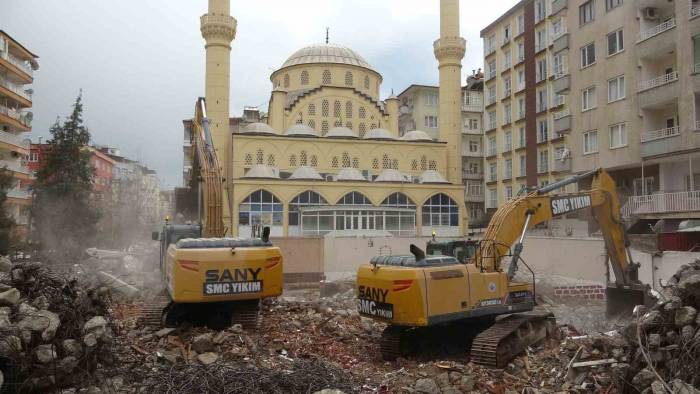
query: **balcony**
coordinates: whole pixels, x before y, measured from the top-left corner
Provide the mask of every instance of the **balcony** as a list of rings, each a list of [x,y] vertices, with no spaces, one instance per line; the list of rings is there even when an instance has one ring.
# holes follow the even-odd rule
[[[30,170],[25,167],[18,161],[0,160],[0,168],[4,168],[7,170],[12,172],[14,177],[20,179],[31,179],[32,173]]]
[[[461,150],[461,156],[465,157],[482,158],[483,156],[483,151],[479,148],[476,152],[470,151],[468,146],[466,147],[463,146]]]
[[[572,124],[572,119],[570,109],[566,109],[560,112],[556,112],[553,116],[553,127],[554,133],[563,133],[571,130]]]
[[[561,173],[566,172],[571,172],[572,168],[572,160],[567,160],[556,159],[554,162],[552,171]]]
[[[687,212],[700,211],[700,191],[689,191],[687,192],[663,193],[641,196],[631,196],[623,208],[622,213],[623,217],[629,217],[634,215],[665,214]]]
[[[465,193],[465,202],[475,203],[484,202],[484,194],[482,193],[479,195]]]
[[[641,136],[641,142],[643,143],[657,140],[676,136],[680,134],[680,128],[678,126],[656,130],[650,131],[644,131]]]
[[[13,188],[7,192],[7,197],[10,199],[21,201],[27,201],[31,199],[31,195],[27,190],[19,188]]]
[[[558,32],[558,34],[553,37],[552,50],[553,53],[557,53],[568,48],[569,48],[569,34],[565,28]]]
[[[555,78],[552,84],[552,88],[555,94],[566,94],[569,92],[571,84],[571,77],[568,73],[568,70],[564,69],[563,68],[562,73],[555,75]]]
[[[482,180],[483,178],[483,174],[479,172],[474,172],[464,171],[462,175],[463,179],[470,180]]]
[[[461,110],[467,112],[482,112],[483,110],[483,105],[480,101],[479,103],[462,104],[462,106]]]
[[[646,108],[669,102],[679,97],[678,80],[678,74],[677,70],[672,72],[649,80],[639,82],[638,87],[638,97],[640,108]]]
[[[0,131],[0,144],[3,143],[20,149],[25,156],[29,154],[30,145],[29,141],[23,138],[22,135],[18,135],[4,131]]]
[[[671,18],[671,19],[653,27],[641,31],[639,35],[637,43],[640,43],[674,28],[676,27],[676,23],[675,18]]]
[[[679,151],[683,150],[687,148],[680,137],[680,128],[678,126],[668,128],[650,131],[643,131],[641,137],[641,156],[646,157],[657,156]]]
[[[25,73],[31,77],[33,76],[33,70],[30,64],[29,64],[25,61],[22,60],[11,54],[8,54],[7,59],[7,60],[18,68]]]
[[[23,86],[12,82],[5,78],[0,78],[0,86],[1,86],[10,91],[16,95],[20,97],[20,100],[14,99],[26,105],[27,106],[31,106],[32,96],[27,90],[30,89],[25,90]]]
[[[17,128],[28,132],[31,128],[31,118],[28,114],[0,105],[0,123],[6,123],[11,125]],[[4,116],[7,119],[3,119]]]
[[[689,18],[692,19],[696,18],[696,17],[700,16],[700,5],[691,5],[689,12]]]
[[[550,16],[553,16],[557,14],[564,9],[566,9],[568,5],[568,0],[553,0],[551,6],[551,12]]]

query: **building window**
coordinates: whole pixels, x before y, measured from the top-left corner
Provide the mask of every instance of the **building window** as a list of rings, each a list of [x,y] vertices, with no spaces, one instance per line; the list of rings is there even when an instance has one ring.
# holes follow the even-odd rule
[[[353,168],[358,169],[359,167],[359,159],[356,157],[354,157],[352,161],[352,164]]]
[[[536,76],[536,82],[540,83],[539,82],[544,80],[547,79],[547,62],[546,58],[542,58],[537,61]]]
[[[495,103],[497,99],[496,94],[496,88],[495,84],[491,84],[493,85],[488,86],[487,91],[488,96],[487,97],[488,103],[489,105]]]
[[[357,192],[349,192],[338,200],[337,205],[372,205],[371,201],[367,197],[361,193]]]
[[[258,149],[256,153],[256,164],[260,164],[259,165],[263,164],[264,160],[264,156],[263,151],[262,149]]]
[[[425,155],[421,156],[421,171],[426,171],[427,169],[427,159]]]
[[[479,145],[478,141],[470,140],[469,143],[469,152],[472,153],[477,153],[479,150]]]
[[[328,133],[329,129],[329,125],[328,121],[323,121],[322,124],[322,135],[326,135]]]
[[[38,162],[38,152],[31,152],[29,158],[29,162],[34,162],[32,163]]]
[[[509,24],[505,26],[503,31],[504,33],[504,42],[506,42],[510,40],[511,38],[511,25]]]
[[[543,119],[538,121],[538,127],[537,142],[540,143],[548,141],[548,121],[547,119]]]
[[[472,130],[478,130],[479,128],[479,120],[477,119],[469,119],[469,129]]]
[[[339,160],[337,156],[334,156],[332,159],[332,167],[334,168],[338,168],[339,164]]]
[[[611,33],[607,35],[608,51],[608,56],[616,54],[623,51],[624,47],[623,30],[621,29]]]
[[[582,111],[586,111],[592,109],[596,107],[596,92],[595,85],[587,88],[582,91]]]
[[[539,52],[543,50],[547,47],[548,42],[547,37],[547,31],[546,29],[542,29],[535,32],[535,52]]]
[[[503,97],[506,98],[510,97],[511,93],[511,79],[510,75],[509,75],[504,78],[504,92]]]
[[[305,191],[298,195],[289,203],[288,224],[290,226],[297,226],[302,225],[302,216],[301,209],[304,207],[312,207],[328,205],[327,201],[317,193],[313,191]],[[303,214],[303,226],[305,234],[318,234],[320,229],[319,226],[320,221],[327,221],[331,224],[332,217],[329,219],[319,217],[319,212],[312,212],[314,211]],[[331,227],[329,226],[321,226],[324,227]]]
[[[546,5],[545,0],[537,0],[535,3],[535,23],[538,23],[544,19],[545,19],[546,15]]]
[[[282,225],[282,217],[283,207],[281,202],[270,192],[263,190],[259,190],[250,194],[239,206],[239,224],[244,226],[257,225]]]
[[[581,5],[579,8],[579,19],[580,25],[586,24],[594,20],[595,16],[594,0],[589,0]]]
[[[490,189],[489,190],[489,195],[488,204],[487,208],[497,208],[498,205],[497,200],[497,190],[494,188]]]
[[[523,42],[518,42],[517,47],[517,63],[523,62],[524,60],[525,55],[524,44]]]
[[[359,110],[359,118],[361,119],[365,119],[366,117],[366,109],[364,107],[360,107]]]
[[[322,116],[327,117],[329,116],[329,104],[328,100],[323,100],[322,103]]]
[[[342,157],[342,162],[343,168],[350,168],[351,164],[350,158],[348,153],[347,152],[343,152]]]
[[[496,137],[494,136],[492,136],[488,138],[488,156],[492,156],[496,155],[497,151],[496,142]]]
[[[503,70],[506,71],[510,69],[512,65],[512,57],[511,52],[510,50],[506,50],[504,53],[504,61]]]
[[[414,159],[411,163],[411,170],[413,171],[417,171],[418,169],[418,161]]]
[[[491,130],[496,128],[497,124],[496,115],[496,111],[489,111],[488,114],[488,119],[487,130]]]
[[[485,43],[484,47],[485,51],[485,55],[488,55],[494,52],[496,48],[496,39],[495,34],[493,34],[485,39]]]
[[[297,159],[295,154],[292,154],[289,159],[289,166],[292,167],[296,167],[297,163]]]
[[[352,118],[353,114],[353,107],[351,102],[349,101],[347,101],[345,105],[346,117],[347,118],[349,119]]]
[[[313,129],[315,130],[316,126],[315,121],[314,119],[310,119],[309,121],[308,119],[308,126]]]
[[[545,173],[549,171],[549,151],[550,150],[546,149],[545,150],[539,151],[538,159],[538,173]]]
[[[504,124],[508,124],[511,123],[512,119],[512,105],[509,103],[508,103],[504,105]]]
[[[609,146],[611,149],[623,147],[627,145],[627,140],[626,125],[624,122],[619,124],[613,125],[609,127]]]
[[[345,127],[352,130],[353,126],[352,122],[351,121],[347,121]]]
[[[341,117],[341,105],[340,101],[336,100],[334,103],[334,117],[339,118]]]
[[[512,199],[513,195],[513,190],[512,186],[506,186],[505,189],[505,199],[508,200]]]
[[[300,156],[300,165],[303,166],[307,166],[307,155],[306,151],[301,151]]]
[[[414,202],[404,194],[399,192],[395,192],[387,197],[381,204],[382,207],[387,207],[411,209],[414,212],[385,210],[384,218],[385,224],[384,229],[395,235],[410,235],[415,234],[415,214],[416,206]]]
[[[324,70],[322,74],[322,83],[327,85],[332,83],[331,74],[332,73],[328,70]]]
[[[301,85],[308,85],[309,83],[309,75],[308,71],[304,70],[301,72],[300,79]]]
[[[523,33],[524,31],[524,14],[519,14],[516,19],[516,23],[517,33],[515,34],[519,35]]]
[[[489,181],[491,182],[495,182],[497,179],[497,163],[495,162],[491,163],[489,163]]]
[[[545,88],[537,91],[536,102],[536,108],[538,113],[542,112],[547,110],[548,100],[547,89]]]
[[[606,0],[606,10],[609,11],[623,4],[623,0]]]
[[[589,66],[595,63],[596,59],[595,50],[595,43],[591,43],[581,48],[581,67],[584,68]]]
[[[290,78],[288,74],[285,74],[284,77],[284,87],[287,88],[289,87],[290,83]]]
[[[438,117],[436,116],[429,115],[424,117],[424,126],[427,128],[437,128],[438,126]]]
[[[527,167],[526,162],[526,155],[520,155],[519,158],[519,162],[520,166],[519,171],[519,177],[525,177],[526,175],[526,171]]]
[[[359,126],[359,137],[362,138],[365,136],[366,131],[366,127],[365,123],[360,123]]]
[[[510,158],[505,161],[504,170],[504,178],[507,179],[511,179],[512,177],[512,158],[511,160]]]
[[[625,97],[625,79],[624,75],[622,75],[608,80],[608,103],[612,102],[626,98]]]
[[[442,193],[440,193],[433,196],[423,204],[422,213],[423,225],[430,227],[453,226],[459,226],[459,209],[455,201],[448,196]]]
[[[480,172],[479,163],[471,162],[469,164],[469,174],[477,175],[481,173]]]
[[[271,154],[269,154],[267,158],[267,165],[270,166],[274,166],[276,165],[275,156]]]
[[[588,131],[583,133],[583,154],[589,154],[598,152],[597,131]]]
[[[364,87],[365,89],[369,89],[370,87],[370,80],[368,76],[365,76],[364,79]]]
[[[518,99],[518,119],[523,119],[525,116],[525,99],[521,97],[521,98]]]
[[[512,132],[510,131],[506,131],[504,134],[504,152],[508,152],[512,150]]]
[[[438,104],[438,93],[434,92],[425,92],[424,94],[425,100],[425,104],[428,106],[437,106]]]
[[[430,160],[429,163],[429,170],[436,171],[437,169],[437,164],[435,160]]]
[[[519,143],[518,147],[521,148],[525,147],[526,145],[526,132],[525,127],[520,127],[519,130]]]
[[[352,72],[348,71],[345,75],[345,85],[348,86],[352,86],[353,84],[353,76]]]
[[[497,60],[493,59],[488,62],[487,72],[488,70],[487,80],[494,78],[495,78],[497,70],[496,67],[496,61]]]
[[[309,104],[308,109],[308,115],[311,116],[315,116],[316,112],[315,104],[311,103],[313,104]]]
[[[252,154],[248,153],[245,155],[244,164],[246,167],[252,166],[253,162]]]

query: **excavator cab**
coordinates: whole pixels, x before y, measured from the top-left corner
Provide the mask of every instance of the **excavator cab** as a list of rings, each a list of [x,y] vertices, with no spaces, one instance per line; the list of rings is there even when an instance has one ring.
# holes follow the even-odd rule
[[[456,258],[460,263],[466,263],[473,257],[478,246],[478,242],[473,240],[467,239],[469,240],[461,240],[439,241],[434,240],[428,241],[426,248],[426,254],[430,256],[451,256]]]

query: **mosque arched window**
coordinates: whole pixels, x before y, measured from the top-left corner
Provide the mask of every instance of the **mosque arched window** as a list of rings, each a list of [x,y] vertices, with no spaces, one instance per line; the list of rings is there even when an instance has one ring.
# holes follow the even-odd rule
[[[353,84],[353,76],[352,72],[348,71],[347,71],[345,75],[345,85],[348,86],[352,86]]]
[[[289,87],[290,83],[290,78],[288,74],[285,74],[284,77],[284,87],[287,88]]]
[[[332,83],[331,74],[332,73],[328,70],[324,70],[322,74],[322,83],[327,85]]]
[[[322,103],[322,116],[326,117],[329,116],[329,104],[328,100],[323,100]]]
[[[353,157],[353,168],[354,168],[358,169],[359,167],[359,160],[356,156],[354,159]]]
[[[289,159],[289,166],[292,167],[296,167],[297,165],[297,158],[295,154],[292,154]]]
[[[367,197],[361,193],[357,192],[349,192],[338,200],[337,205],[372,205],[371,201]]]
[[[310,166],[313,167],[317,167],[318,163],[318,160],[316,155],[311,155],[310,160]]]
[[[425,155],[424,155],[422,156],[421,157],[421,171],[426,171],[427,169],[427,159]]]
[[[258,149],[256,153],[256,164],[263,164],[264,158],[263,150],[262,149]]]
[[[332,164],[331,164],[333,168],[337,168],[339,165],[339,161],[337,156],[334,156],[332,159]]]
[[[369,89],[370,87],[370,80],[368,76],[365,76],[364,79],[364,85],[365,89]]]
[[[308,71],[304,70],[301,72],[300,79],[301,85],[308,85],[309,83],[309,75]]]
[[[388,154],[384,153],[382,157],[382,169],[387,169],[391,168],[391,162],[389,158]]]
[[[380,169],[379,168],[379,160],[376,158],[375,157],[372,161],[372,168],[376,170]]]
[[[269,154],[267,158],[267,165],[270,166],[275,166],[276,160],[275,161],[275,156],[271,154]]]
[[[324,135],[324,136],[328,133],[329,129],[329,125],[328,121],[323,121],[322,123],[321,132],[322,130],[322,135]]]
[[[349,168],[351,164],[349,155],[347,152],[343,152],[342,156],[342,160],[343,168]]]
[[[392,162],[392,168],[396,170],[398,170],[399,165],[398,160],[399,159],[393,159]]]
[[[435,171],[437,169],[436,162],[435,160],[430,160],[429,165],[429,170],[431,170]]]
[[[315,120],[311,119],[309,120],[308,121],[308,126],[313,129],[315,130]]]
[[[250,225],[282,225],[282,218],[283,206],[280,200],[271,193],[265,190],[257,190],[249,195],[239,206],[239,224],[247,226]]]
[[[311,103],[308,107],[308,115],[311,116],[315,116],[316,112],[316,109],[315,104]]]
[[[301,151],[300,156],[300,166],[306,166],[307,164],[307,155],[306,151]]]
[[[411,170],[413,171],[417,171],[418,169],[418,162],[415,158],[411,163]]]
[[[360,123],[359,126],[359,137],[362,138],[365,136],[366,130],[366,126],[364,123]]]
[[[352,118],[353,114],[353,107],[352,102],[348,101],[347,101],[345,105],[346,117],[347,118],[349,119]]]
[[[245,156],[244,163],[245,166],[252,166],[253,162],[253,158],[251,154],[249,153],[248,152]]]
[[[438,193],[433,196],[422,205],[422,222],[424,226],[432,227],[447,226],[459,226],[459,207],[453,199],[442,193]]]
[[[341,117],[341,105],[340,101],[336,100],[334,103],[334,117],[338,118]]]
[[[288,222],[289,226],[299,226],[301,221],[301,208],[306,207],[321,206],[328,205],[326,200],[316,192],[312,191],[305,191],[296,196],[289,204]],[[317,217],[315,221],[319,221]]]
[[[366,109],[364,107],[360,107],[359,110],[359,118],[363,119],[366,118]]]

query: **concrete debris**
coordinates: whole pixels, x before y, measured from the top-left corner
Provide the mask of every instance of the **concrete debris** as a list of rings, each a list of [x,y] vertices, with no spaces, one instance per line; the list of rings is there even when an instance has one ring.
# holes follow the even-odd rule
[[[49,344],[44,344],[36,347],[34,351],[36,359],[39,363],[45,364],[53,361],[57,358],[57,354],[55,349],[53,345]]]
[[[206,353],[214,351],[216,347],[213,342],[213,333],[205,333],[195,337],[192,342],[192,349],[196,352],[200,354]]]
[[[128,298],[136,298],[140,292],[138,288],[129,284],[109,273],[102,271],[97,272],[97,277],[101,283],[103,285],[108,287],[114,291]]]
[[[441,391],[434,379],[427,378],[417,379],[414,389],[416,392],[426,394],[439,394]]]
[[[210,352],[205,352],[207,353],[198,354],[197,356],[197,360],[204,365],[208,365],[212,364],[217,361],[219,357],[216,353]]]
[[[20,293],[18,289],[14,288],[10,288],[10,289],[0,293],[0,306],[14,306],[19,301],[20,297]]]

